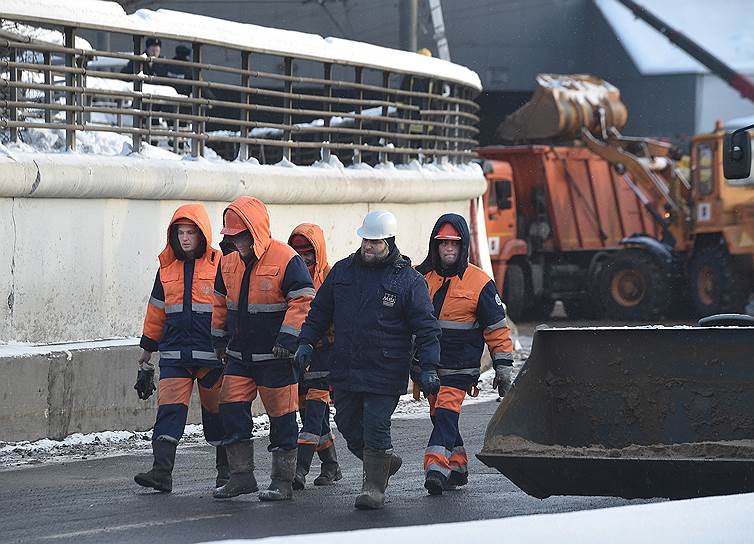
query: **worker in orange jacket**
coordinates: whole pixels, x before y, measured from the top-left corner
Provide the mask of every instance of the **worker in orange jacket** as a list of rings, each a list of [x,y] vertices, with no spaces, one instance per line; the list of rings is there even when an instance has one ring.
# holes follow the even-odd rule
[[[160,265],[148,304],[140,346],[142,347],[137,382],[134,387],[141,399],[148,399],[154,391],[154,365],[151,361],[152,352],[160,351],[159,405],[152,441],[154,460],[153,467],[149,472],[136,474],[135,480],[139,485],[165,492],[172,491],[172,473],[177,445],[183,434],[194,381],[197,380],[202,409],[202,417],[205,439],[216,446],[217,486],[225,485],[228,478],[228,467],[224,448],[220,446],[223,434],[218,404],[222,377],[223,365],[214,352],[211,331],[213,285],[221,253],[212,247],[211,224],[205,208],[200,204],[190,204],[179,207],[168,226],[167,244],[159,256]]]
[[[259,494],[259,500],[272,501],[291,499],[296,464],[298,391],[298,369],[293,366],[292,355],[296,348],[297,338],[315,293],[311,278],[303,260],[288,244],[271,238],[269,217],[265,204],[253,197],[240,197],[232,202],[224,212],[222,233],[237,249],[223,256],[216,276],[212,331],[218,358],[228,358],[220,398],[220,411],[226,433],[223,443],[226,447],[230,469],[229,483],[214,492],[214,498],[227,498],[258,491],[254,474],[251,405],[258,392],[270,419],[270,450],[272,454],[271,485]]]
[[[436,369],[422,368],[411,371],[415,382],[421,382],[430,403],[430,412],[434,427],[424,457],[425,487],[432,496],[442,494],[443,490],[465,485],[468,480],[468,459],[459,430],[459,416],[465,395],[475,391],[480,373],[480,360],[485,342],[489,348],[496,374],[493,385],[505,390],[510,384],[512,365],[512,346],[503,305],[494,282],[483,270],[468,262],[470,235],[468,225],[462,216],[455,214],[445,214],[438,219],[431,234],[428,257],[416,268],[427,280],[435,314],[442,330],[440,362]]]
[[[318,344],[308,368],[301,377],[299,383],[299,403],[302,422],[302,427],[298,437],[298,447],[296,473],[293,485],[294,489],[304,489],[306,476],[309,472],[315,451],[317,452],[321,462],[321,473],[314,481],[314,485],[320,486],[331,485],[343,477],[338,462],[334,443],[335,437],[330,428],[330,392],[328,382],[329,369],[334,338],[332,328],[327,336]],[[321,286],[331,268],[327,260],[326,244],[323,231],[317,224],[303,223],[295,228],[291,234],[288,243],[303,259],[313,280],[315,290]]]

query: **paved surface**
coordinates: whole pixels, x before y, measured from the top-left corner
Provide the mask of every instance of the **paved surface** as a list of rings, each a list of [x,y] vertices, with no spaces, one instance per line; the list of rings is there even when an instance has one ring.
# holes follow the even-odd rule
[[[342,440],[337,444],[345,477],[335,487],[323,488],[309,487],[287,503],[260,503],[254,494],[222,502],[211,499],[211,488],[214,482],[214,450],[207,446],[179,447],[172,494],[161,494],[141,489],[133,483],[132,475],[150,465],[151,455],[136,454],[59,464],[50,464],[0,472],[0,540],[4,542],[131,542],[135,543],[174,542],[186,543],[233,538],[255,538],[278,535],[485,519],[530,514],[599,508],[638,502],[611,498],[561,497],[538,500],[524,494],[500,474],[472,459],[470,484],[465,488],[437,497],[429,497],[424,489],[420,456],[430,431],[430,421],[423,419],[395,419],[393,433],[396,450],[404,456],[404,467],[391,481],[385,510],[374,512],[355,511],[352,504],[360,488],[361,465],[346,449]],[[460,417],[469,452],[477,453],[481,448],[486,423],[498,405],[494,401],[468,406]],[[270,457],[266,450],[267,440],[260,438],[257,443],[257,476],[261,484],[268,484]]]

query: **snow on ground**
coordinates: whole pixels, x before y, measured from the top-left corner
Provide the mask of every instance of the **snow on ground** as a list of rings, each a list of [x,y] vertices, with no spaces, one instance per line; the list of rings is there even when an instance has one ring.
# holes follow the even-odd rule
[[[555,514],[542,514],[436,525],[427,525],[265,538],[254,540],[235,540],[215,541],[230,544],[252,543],[259,544],[368,544],[425,542],[431,538],[433,544],[456,544],[464,542],[479,544],[498,544],[502,542],[520,542],[529,544],[569,542],[583,544],[625,544],[648,543],[677,544],[714,543],[727,544],[750,543],[754,532],[754,494],[743,494],[617,507]]]
[[[62,440],[43,439],[31,442],[8,443],[0,441],[0,470],[27,465],[35,465],[47,462],[61,463],[92,458],[99,458],[130,454],[136,452],[151,451],[152,431],[122,431],[107,431],[84,434],[76,432]],[[205,445],[202,424],[191,424],[186,427],[181,443],[181,447]],[[269,435],[269,417],[264,414],[253,418],[255,438]]]

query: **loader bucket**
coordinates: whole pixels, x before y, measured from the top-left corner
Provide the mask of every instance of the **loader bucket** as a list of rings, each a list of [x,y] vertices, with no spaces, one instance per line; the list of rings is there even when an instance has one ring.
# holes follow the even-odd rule
[[[496,135],[498,142],[513,143],[580,138],[582,126],[596,135],[601,134],[603,127],[614,127],[619,130],[623,128],[627,121],[627,109],[621,99],[619,90],[605,81],[589,75],[567,75],[541,74],[536,77],[537,86],[532,99],[507,117],[497,128]]]
[[[630,498],[684,498],[754,491],[754,328],[734,327],[642,327],[628,328],[542,329],[535,332],[531,355],[487,427],[484,446],[478,458],[487,465],[497,469],[528,494],[542,499],[554,495],[600,495]]]

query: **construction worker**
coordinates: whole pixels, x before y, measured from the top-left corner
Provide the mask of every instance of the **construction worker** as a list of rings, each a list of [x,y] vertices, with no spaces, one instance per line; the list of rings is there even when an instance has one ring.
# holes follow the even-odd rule
[[[401,458],[394,453],[390,432],[390,423],[400,395],[406,393],[412,346],[412,335],[415,335],[415,348],[419,361],[433,368],[439,363],[439,329],[428,294],[426,283],[395,246],[397,223],[393,214],[383,211],[373,211],[366,215],[356,234],[362,238],[360,250],[335,264],[318,291],[301,333],[295,359],[299,366],[305,368],[311,364],[314,347],[333,324],[335,332],[334,354],[331,359],[330,378],[336,411],[335,420],[351,452],[363,461],[363,489],[354,506],[360,509],[378,509],[383,507],[385,490],[390,476],[396,473],[402,464]]]
[[[134,387],[141,399],[148,399],[154,391],[154,365],[151,361],[152,352],[160,351],[159,405],[152,441],[154,459],[153,468],[145,473],[139,473],[134,478],[137,484],[165,492],[172,491],[172,474],[177,446],[184,432],[194,380],[198,382],[204,434],[207,441],[216,446],[217,486],[225,485],[228,478],[228,467],[224,448],[220,446],[223,435],[218,404],[224,364],[215,356],[211,334],[211,320],[214,277],[221,257],[220,251],[211,247],[212,239],[211,224],[205,208],[200,204],[190,204],[179,207],[169,224],[166,246],[159,256],[160,265],[148,304],[140,346],[142,347],[137,382]]]
[[[226,447],[230,469],[229,483],[214,492],[214,498],[227,498],[258,491],[254,474],[251,405],[258,391],[270,420],[270,450],[272,454],[271,485],[259,494],[260,501],[291,500],[296,461],[298,392],[297,388],[298,376],[292,360],[298,334],[314,295],[313,284],[305,263],[289,245],[271,238],[269,216],[264,204],[254,197],[240,197],[231,203],[224,212],[222,233],[237,249],[223,256],[216,277],[212,331],[218,358],[228,358],[220,398],[220,411],[226,433],[224,443]]]
[[[436,316],[442,330],[440,363],[436,370],[422,366],[421,370],[412,369],[412,377],[419,375],[422,388],[430,403],[430,412],[434,427],[424,457],[425,487],[431,495],[441,495],[443,490],[465,485],[468,481],[467,456],[459,430],[459,416],[466,393],[476,396],[476,387],[480,373],[480,360],[484,344],[488,346],[495,371],[494,387],[509,388],[512,366],[512,344],[506,324],[504,307],[494,282],[485,272],[468,261],[470,238],[469,228],[464,218],[456,214],[447,214],[440,217],[433,229],[430,240],[428,257],[416,268],[427,280]]]
[[[299,383],[299,403],[302,425],[298,438],[298,447],[296,472],[293,489],[304,489],[306,476],[309,472],[315,451],[317,452],[322,463],[320,475],[314,480],[314,484],[320,486],[333,484],[343,477],[339,467],[334,442],[335,437],[330,428],[330,395],[328,381],[330,360],[334,336],[331,330],[317,346],[308,370],[302,374]],[[306,264],[316,290],[321,286],[330,269],[327,259],[325,239],[322,229],[316,224],[305,223],[296,227],[290,235],[288,243],[302,258]]]

